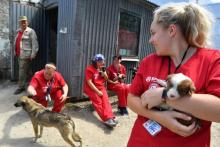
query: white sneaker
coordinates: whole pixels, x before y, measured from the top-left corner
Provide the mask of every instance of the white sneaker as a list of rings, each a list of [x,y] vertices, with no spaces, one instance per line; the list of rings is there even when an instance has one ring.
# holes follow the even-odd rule
[[[115,127],[116,126],[116,122],[112,119],[108,119],[108,120],[104,122],[104,124],[110,127]]]

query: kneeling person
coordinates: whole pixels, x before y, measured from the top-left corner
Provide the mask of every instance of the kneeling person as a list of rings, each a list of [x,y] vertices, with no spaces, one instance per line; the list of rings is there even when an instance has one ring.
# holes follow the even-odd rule
[[[56,112],[60,112],[64,106],[68,91],[68,87],[64,79],[60,73],[56,71],[56,67],[53,63],[49,63],[45,65],[45,69],[42,70],[35,73],[35,74],[32,78],[30,83],[27,89],[27,93],[32,96],[35,101],[42,104],[43,106],[47,107],[48,103],[51,99],[54,101],[54,105],[52,111]]]

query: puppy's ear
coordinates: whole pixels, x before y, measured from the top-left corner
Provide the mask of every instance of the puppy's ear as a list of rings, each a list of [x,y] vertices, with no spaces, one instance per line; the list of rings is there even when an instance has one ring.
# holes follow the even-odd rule
[[[191,96],[193,92],[194,93],[196,89],[193,83],[190,85],[190,91],[189,92]]]
[[[192,94],[195,90],[195,88],[192,82],[193,81],[187,80],[183,80],[182,82],[178,84],[177,89],[177,90],[179,93],[179,94],[181,97],[186,96],[191,96]]]

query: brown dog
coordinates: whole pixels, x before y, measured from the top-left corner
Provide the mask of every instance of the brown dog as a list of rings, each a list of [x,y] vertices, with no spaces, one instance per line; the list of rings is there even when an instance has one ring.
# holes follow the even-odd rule
[[[43,132],[43,126],[48,127],[54,127],[58,129],[61,135],[65,141],[73,147],[75,147],[74,142],[74,141],[79,142],[80,142],[80,146],[82,146],[82,142],[81,138],[75,131],[75,125],[73,121],[70,117],[61,113],[52,112],[52,111],[46,109],[45,107],[31,99],[26,96],[22,96],[13,106],[20,107],[22,106],[25,111],[27,112],[30,117],[31,121],[33,125],[35,136],[35,141],[36,143],[37,139],[41,137]],[[40,133],[38,136],[38,124],[40,127]]]

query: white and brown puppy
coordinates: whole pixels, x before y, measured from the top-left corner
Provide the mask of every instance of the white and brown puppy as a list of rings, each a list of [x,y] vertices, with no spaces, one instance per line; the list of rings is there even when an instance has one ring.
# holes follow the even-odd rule
[[[166,84],[167,96],[168,99],[173,100],[177,99],[181,97],[187,96],[191,96],[195,91],[195,87],[193,82],[190,78],[185,75],[181,73],[177,73],[179,74],[174,74],[168,75]]]
[[[178,74],[174,74],[168,75],[168,76],[166,81],[161,80],[157,80],[157,83],[161,85],[163,87],[165,87],[166,99],[173,100],[175,100],[181,98],[185,96],[190,96],[194,93],[196,89],[192,80],[187,76],[181,73],[176,73]],[[174,109],[165,103],[163,103],[158,106],[154,107],[158,110],[158,109],[162,111],[165,110],[174,110]],[[194,121],[196,121],[197,125],[198,119],[197,119],[192,116],[192,120],[191,121],[187,121],[179,119],[177,120],[183,124],[188,126],[189,125]],[[174,111],[179,111],[177,110],[176,110]]]
[[[190,96],[194,93],[196,89],[192,80],[187,76],[181,73],[177,73],[179,74],[174,74],[168,75],[166,84],[167,84],[166,88],[165,89],[167,93],[167,99],[174,100],[181,98],[185,96]],[[199,119],[198,119],[193,116],[190,116],[193,118],[189,121],[184,120],[180,119],[177,119],[179,122],[187,126],[191,124],[195,121],[199,128],[200,127],[200,123]],[[178,111],[177,109],[176,111]]]

